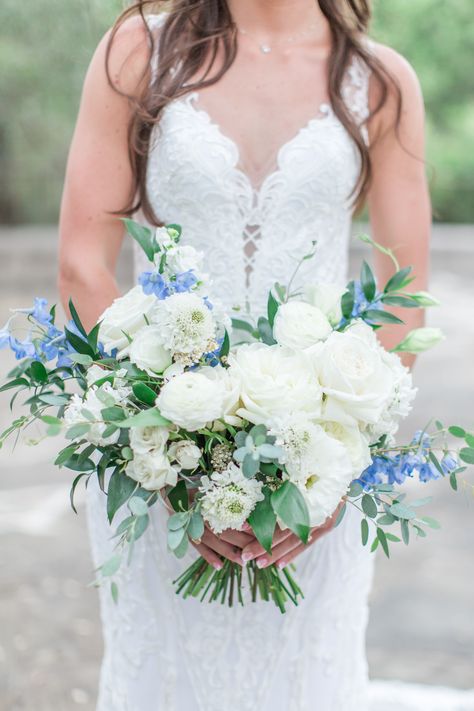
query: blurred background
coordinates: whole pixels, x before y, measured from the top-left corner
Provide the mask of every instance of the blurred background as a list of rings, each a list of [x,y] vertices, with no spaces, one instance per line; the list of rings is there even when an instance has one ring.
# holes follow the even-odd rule
[[[59,441],[50,439],[34,447],[22,440],[14,451],[9,443],[0,454],[0,710],[68,711],[79,707],[91,711],[94,707],[101,647],[96,591],[86,586],[92,578],[83,503],[76,518],[68,509],[69,474],[50,466]],[[0,323],[6,320],[9,307],[28,306],[36,294],[57,301],[55,285],[57,220],[64,169],[85,70],[95,45],[123,5],[117,0],[37,0],[33,3],[1,0],[0,23]],[[471,0],[376,0],[372,36],[396,48],[410,60],[419,75],[427,105],[428,169],[434,205],[433,272],[431,288],[443,305],[430,313],[430,323],[444,328],[449,340],[422,358],[415,372],[419,393],[416,411],[403,428],[406,437],[433,417],[472,428],[474,330],[472,323],[474,244],[474,5]],[[444,481],[435,484],[430,513],[443,521],[442,530],[393,553],[393,561],[378,560],[368,638],[371,677],[474,688],[474,620],[472,598],[474,575],[474,502],[472,488],[465,482],[456,496]],[[120,267],[120,280],[124,287],[131,284],[131,252],[126,245]],[[11,420],[6,396],[0,396],[0,429]],[[352,270],[359,266],[363,247],[353,240]],[[10,355],[0,351],[0,373],[11,364]],[[416,494],[423,486],[414,484]]]

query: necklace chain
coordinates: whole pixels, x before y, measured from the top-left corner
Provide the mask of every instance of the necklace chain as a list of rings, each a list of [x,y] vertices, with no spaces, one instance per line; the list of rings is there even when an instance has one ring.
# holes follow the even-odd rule
[[[311,34],[317,27],[317,23],[311,23],[308,27],[301,31],[292,35],[287,36],[283,41],[286,44],[293,44],[299,40]],[[259,40],[245,29],[237,26],[237,29],[242,35],[247,36],[255,42],[257,43],[262,54],[268,54],[272,52],[275,45],[268,44]]]

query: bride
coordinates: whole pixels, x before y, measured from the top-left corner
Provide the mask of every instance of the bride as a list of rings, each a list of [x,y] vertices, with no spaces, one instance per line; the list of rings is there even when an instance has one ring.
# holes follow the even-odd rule
[[[184,242],[203,250],[215,290],[229,309],[237,304],[257,310],[273,281],[286,282],[294,267],[293,254],[305,255],[316,239],[316,257],[305,263],[299,278],[345,283],[351,218],[355,209],[368,203],[373,239],[395,251],[402,265],[413,264],[420,288],[425,288],[430,221],[430,207],[424,169],[424,108],[417,78],[408,63],[394,51],[367,39],[370,6],[368,0],[174,0],[167,2],[137,2],[99,44],[86,78],[79,116],[68,163],[61,217],[60,288],[64,304],[72,297],[88,327],[119,294],[114,272],[124,233],[118,215],[137,213],[151,224],[181,223]],[[304,548],[291,534],[277,532],[271,562],[297,562],[297,573],[307,596],[299,608],[282,616],[272,605],[258,604],[231,610],[175,597],[171,582],[186,565],[166,553],[165,514],[160,509],[120,582],[120,599],[115,606],[107,589],[100,591],[105,648],[98,711],[366,711],[370,704],[364,641],[373,558],[361,545],[357,517],[347,516],[337,529],[327,520]],[[262,567],[269,562],[250,532],[225,532],[218,537],[207,531],[195,548],[216,568],[224,557],[240,563],[256,557]],[[113,544],[105,513],[103,493],[91,486],[88,493],[89,525],[96,562],[104,562]],[[390,262],[377,252],[373,257],[381,284],[391,273]],[[404,336],[385,327],[379,337],[388,348]],[[421,324],[419,312],[404,312],[407,331]],[[137,254],[136,271],[144,267]]]

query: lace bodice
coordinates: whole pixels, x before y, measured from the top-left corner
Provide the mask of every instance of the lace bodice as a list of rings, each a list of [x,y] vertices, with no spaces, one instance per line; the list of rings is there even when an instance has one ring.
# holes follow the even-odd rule
[[[179,222],[183,227],[183,241],[205,252],[207,270],[212,276],[215,292],[228,308],[248,302],[256,313],[264,312],[268,290],[276,280],[285,285],[298,259],[312,251],[313,240],[317,243],[315,257],[303,264],[298,276],[300,283],[315,280],[345,282],[351,215],[350,197],[358,176],[359,158],[354,143],[328,104],[322,104],[312,119],[278,150],[275,168],[256,189],[241,167],[238,147],[200,106],[198,93],[192,92],[169,104],[152,136],[147,181],[148,193],[157,216],[165,222]],[[357,121],[362,125],[368,114],[368,69],[360,60],[353,59],[344,83],[343,94],[348,107]],[[145,267],[142,257],[138,256],[138,269]],[[157,17],[150,20],[152,28],[161,21]]]

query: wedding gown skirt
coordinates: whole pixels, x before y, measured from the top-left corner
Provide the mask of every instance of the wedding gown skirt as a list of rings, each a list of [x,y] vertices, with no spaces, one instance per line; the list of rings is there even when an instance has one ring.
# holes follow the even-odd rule
[[[118,604],[114,604],[107,587],[100,590],[105,649],[97,711],[369,711],[383,711],[474,711],[474,704],[467,694],[442,704],[442,692],[435,691],[420,702],[416,686],[368,685],[365,634],[374,558],[360,543],[359,515],[350,510],[340,526],[320,540],[297,559],[297,575],[306,598],[283,616],[272,604],[260,602],[236,609],[176,597],[172,582],[192,560],[193,552],[179,562],[166,549],[165,512],[154,506],[151,526],[135,548],[133,562],[120,573]],[[316,108],[306,125],[279,149],[273,169],[257,189],[242,168],[239,148],[212,119],[202,106],[201,97],[195,91],[167,105],[151,141],[147,181],[148,193],[155,212],[165,223],[181,223],[184,242],[204,252],[206,270],[213,279],[213,291],[229,310],[236,304],[249,305],[257,315],[265,312],[268,290],[275,281],[286,285],[299,258],[317,248],[314,258],[303,263],[293,287],[314,281],[346,283],[351,214],[350,195],[358,176],[360,163],[354,143],[328,104]],[[107,560],[113,545],[105,511],[105,497],[92,480],[88,492],[88,515],[95,565]],[[343,98],[356,120],[362,123],[368,114],[368,68],[354,58],[344,79]],[[137,252],[136,273],[150,267]],[[150,17],[150,29],[159,31],[160,17]]]

